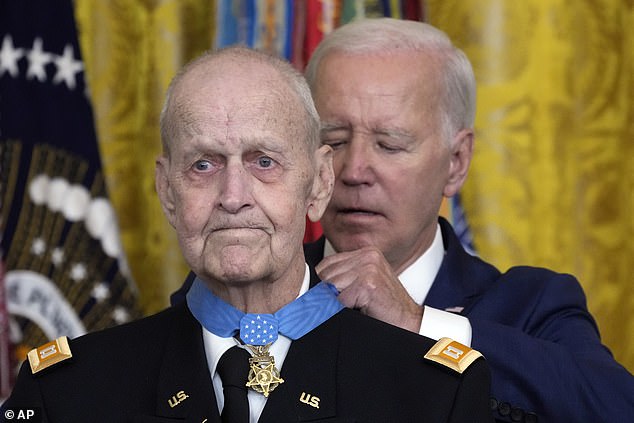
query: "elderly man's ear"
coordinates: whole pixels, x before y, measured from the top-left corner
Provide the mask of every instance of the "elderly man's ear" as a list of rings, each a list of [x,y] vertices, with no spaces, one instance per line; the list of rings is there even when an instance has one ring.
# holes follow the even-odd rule
[[[443,191],[443,195],[448,198],[453,196],[459,192],[466,179],[473,153],[474,133],[473,129],[464,129],[457,133],[452,142],[451,147],[451,152],[450,165],[448,179]]]
[[[323,214],[330,200],[334,187],[334,183],[335,179],[333,165],[333,152],[331,146],[323,145],[315,152],[316,176],[313,183],[307,211],[308,218],[313,222],[317,222]]]
[[[169,182],[168,175],[169,161],[166,156],[162,155],[156,159],[155,174],[155,186],[164,213],[171,225],[174,226],[175,210],[175,204],[173,194]]]

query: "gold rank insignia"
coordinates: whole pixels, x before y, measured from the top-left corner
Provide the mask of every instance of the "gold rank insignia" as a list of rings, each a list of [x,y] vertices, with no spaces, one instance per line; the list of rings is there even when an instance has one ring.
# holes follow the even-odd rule
[[[449,338],[442,338],[423,356],[427,359],[448,367],[461,374],[478,358],[482,356],[481,353]]]
[[[36,348],[31,350],[27,355],[32,372],[34,374],[46,369],[53,365],[72,357],[67,336],[63,336]]]

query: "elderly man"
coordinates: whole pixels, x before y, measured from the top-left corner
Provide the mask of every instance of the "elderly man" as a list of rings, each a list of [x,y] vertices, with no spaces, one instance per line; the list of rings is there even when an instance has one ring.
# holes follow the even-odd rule
[[[442,32],[424,23],[386,19],[360,21],[341,27],[326,37],[315,51],[305,73],[323,124],[322,142],[334,149],[335,190],[321,222],[326,238],[306,247],[307,261],[314,266],[321,279],[331,281],[341,292],[339,299],[348,307],[356,308],[373,317],[430,337],[449,336],[471,344],[488,358],[492,373],[492,408],[499,421],[582,422],[626,422],[634,417],[634,378],[614,360],[607,348],[601,344],[596,324],[587,309],[583,292],[575,278],[538,268],[516,267],[503,274],[492,266],[464,252],[449,223],[437,217],[442,198],[455,196],[465,181],[474,143],[475,81],[470,63]]]
[[[305,217],[319,220],[330,198],[334,181],[331,146],[319,146],[319,120],[306,83],[287,62],[244,48],[236,47],[205,55],[185,67],[171,83],[161,118],[164,154],[156,161],[156,187],[167,218],[176,231],[184,257],[196,276],[185,302],[149,318],[73,340],[57,340],[31,352],[4,410],[16,413],[23,407],[40,411],[44,422],[190,421],[223,422],[369,421],[378,422],[492,422],[488,406],[489,370],[478,352],[449,339],[436,342],[343,307],[333,286],[323,282],[309,289],[309,270],[302,251]]]

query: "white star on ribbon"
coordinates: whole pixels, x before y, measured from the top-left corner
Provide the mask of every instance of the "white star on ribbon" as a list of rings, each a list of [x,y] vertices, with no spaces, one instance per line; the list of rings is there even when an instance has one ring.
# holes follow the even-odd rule
[[[34,39],[32,50],[28,53],[29,66],[27,72],[27,79],[33,79],[34,77],[41,82],[46,82],[46,73],[45,66],[52,61],[52,54],[43,51],[43,42],[42,38],[38,37]]]
[[[57,72],[53,79],[53,83],[58,84],[63,81],[70,90],[74,89],[76,85],[75,75],[83,70],[83,62],[74,59],[73,47],[70,44],[65,46],[63,55],[56,58],[54,62],[57,67]]]
[[[277,322],[275,318],[270,319],[268,315],[264,317],[258,315],[252,316],[246,315],[242,317],[240,324],[240,336],[245,343],[259,345],[272,342],[277,338],[278,333],[277,326]]]
[[[19,72],[18,65],[18,61],[23,55],[23,48],[14,48],[12,37],[7,34],[3,39],[2,45],[2,49],[0,51],[0,76],[2,76],[6,70],[12,77],[17,77]]]

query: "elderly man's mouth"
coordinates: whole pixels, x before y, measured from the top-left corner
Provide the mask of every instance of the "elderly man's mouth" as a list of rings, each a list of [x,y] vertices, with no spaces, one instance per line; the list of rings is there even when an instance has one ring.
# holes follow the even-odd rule
[[[340,208],[339,213],[347,215],[355,215],[368,216],[372,216],[379,215],[379,213],[373,211],[362,209],[351,208],[347,208],[345,209],[341,209]]]
[[[245,226],[230,226],[228,227],[223,227],[215,228],[212,232],[217,234],[238,235],[246,235],[255,234],[261,232],[267,232],[263,227]]]

